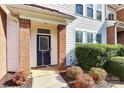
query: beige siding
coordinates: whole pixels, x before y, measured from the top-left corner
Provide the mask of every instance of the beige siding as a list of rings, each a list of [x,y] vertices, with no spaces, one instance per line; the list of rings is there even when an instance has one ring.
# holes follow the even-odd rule
[[[19,52],[18,54],[19,50],[19,43],[18,45],[19,41],[18,43],[19,39],[19,38],[18,34],[19,30],[18,22],[14,21],[16,20],[8,19],[7,22],[8,20],[7,25],[7,30],[8,28],[7,33],[7,67],[8,71],[14,72],[18,70],[19,62]],[[9,18],[11,18],[10,16]]]

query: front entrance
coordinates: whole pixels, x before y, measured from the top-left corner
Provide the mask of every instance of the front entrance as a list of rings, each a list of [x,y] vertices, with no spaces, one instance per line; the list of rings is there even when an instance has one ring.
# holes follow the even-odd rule
[[[50,40],[51,42],[50,38],[51,40],[50,36],[46,35],[37,35],[37,66],[40,66],[47,65],[51,64],[51,59],[50,61],[51,57],[49,56],[51,56],[50,51],[51,44]]]

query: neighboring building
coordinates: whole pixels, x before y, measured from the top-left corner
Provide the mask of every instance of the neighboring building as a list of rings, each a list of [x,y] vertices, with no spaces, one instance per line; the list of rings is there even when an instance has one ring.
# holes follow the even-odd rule
[[[110,4],[108,5],[107,6],[107,11],[106,15],[107,23],[107,43],[110,44],[124,44],[124,4]]]
[[[59,65],[64,63],[67,66],[71,65],[75,58],[74,48],[76,43],[97,43],[106,44],[106,29],[107,25],[105,20],[106,5],[98,4],[70,4],[44,5],[45,4],[39,5],[30,4],[20,5],[14,5],[10,4],[12,5],[6,5],[7,15],[7,29],[6,34],[7,48],[6,46],[7,52],[6,56],[7,62],[6,60],[7,65],[6,65],[8,73],[9,72],[16,72],[22,70],[27,71],[28,74],[30,72],[30,68],[35,67],[46,65]],[[0,35],[2,35],[1,32]]]

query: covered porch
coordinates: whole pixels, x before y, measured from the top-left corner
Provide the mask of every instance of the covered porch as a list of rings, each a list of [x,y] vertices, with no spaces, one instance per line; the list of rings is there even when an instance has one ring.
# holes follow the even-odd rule
[[[12,16],[16,18],[18,25],[18,35],[17,39],[18,43],[18,59],[16,65],[13,66],[15,67],[7,70],[14,71],[22,71],[22,70],[29,73],[31,69],[31,68],[49,65],[57,65],[59,68],[61,64],[63,66],[65,66],[66,52],[66,27],[74,18],[73,16],[62,13],[58,11],[49,9],[44,7],[33,5],[8,5],[8,8],[11,12]],[[8,60],[8,63],[11,64],[11,60]]]
[[[113,23],[114,25],[107,27],[107,43],[110,44],[120,44],[124,45],[124,22],[120,21],[114,21]],[[111,23],[112,23],[112,22],[111,21]]]

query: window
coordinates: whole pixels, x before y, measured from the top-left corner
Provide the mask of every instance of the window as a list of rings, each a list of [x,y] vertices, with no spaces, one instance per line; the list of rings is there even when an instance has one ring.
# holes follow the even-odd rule
[[[101,34],[97,34],[96,37],[96,39],[97,43],[101,44]]]
[[[88,17],[92,17],[93,19],[93,4],[87,4],[87,15]]]
[[[49,46],[48,48],[49,44],[49,38],[44,36],[40,36],[39,39],[39,51],[45,51],[49,50]]]
[[[114,14],[110,13],[108,15],[108,20],[114,20]]]
[[[76,36],[76,42],[78,43],[82,43],[83,41],[83,32],[79,31],[76,31],[75,36],[76,34],[75,38]]]
[[[96,19],[101,20],[102,20],[102,5],[100,4],[96,4]]]
[[[79,4],[76,4],[76,14],[83,15],[83,5]]]
[[[86,33],[87,37],[87,43],[93,43],[93,33]]]

